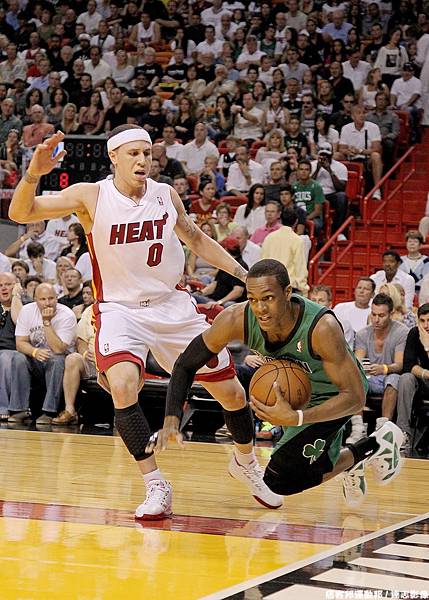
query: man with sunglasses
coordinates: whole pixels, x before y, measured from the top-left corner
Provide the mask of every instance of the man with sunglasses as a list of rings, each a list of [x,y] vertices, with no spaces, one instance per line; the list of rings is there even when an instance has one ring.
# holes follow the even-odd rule
[[[19,380],[18,374],[21,362],[25,364],[25,357],[16,351],[15,331],[15,327],[18,316],[22,306],[21,297],[22,289],[15,275],[9,272],[0,272],[0,304],[1,308],[0,313],[0,421],[4,421],[8,419],[8,411],[10,398],[11,382],[12,375]]]

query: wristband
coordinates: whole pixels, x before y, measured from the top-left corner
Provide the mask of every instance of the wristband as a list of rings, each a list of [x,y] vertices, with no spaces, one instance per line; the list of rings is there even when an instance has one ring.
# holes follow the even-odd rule
[[[383,372],[384,376],[387,376],[388,374],[388,366],[387,364],[383,364]]]
[[[301,410],[296,410],[296,411],[298,415],[298,421],[297,426],[302,426],[303,424],[304,418],[303,411]]]
[[[35,358],[36,356],[37,350],[38,349],[34,348],[31,355],[33,357],[31,358]]]
[[[51,324],[52,323],[48,320],[43,320],[43,326],[45,327],[49,327]]]

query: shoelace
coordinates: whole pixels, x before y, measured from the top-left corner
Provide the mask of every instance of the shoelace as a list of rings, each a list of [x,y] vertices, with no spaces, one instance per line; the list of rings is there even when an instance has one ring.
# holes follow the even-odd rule
[[[168,498],[168,489],[163,482],[154,481],[156,482],[150,482],[147,486],[147,495],[146,499],[143,504],[147,505],[153,502],[159,502],[163,508],[168,505],[167,496]]]
[[[261,489],[266,486],[262,480],[263,474],[263,470],[261,466],[257,463],[253,463],[253,464],[245,466],[240,464],[240,466],[244,471],[248,479],[257,487]]]

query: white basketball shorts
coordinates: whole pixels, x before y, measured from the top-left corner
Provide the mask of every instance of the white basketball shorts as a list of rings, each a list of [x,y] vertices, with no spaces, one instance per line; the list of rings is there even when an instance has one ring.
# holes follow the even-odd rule
[[[132,308],[112,302],[93,304],[94,326],[96,331],[95,346],[97,369],[101,375],[115,364],[127,361],[139,364],[143,378],[147,355],[150,349],[155,359],[164,370],[171,373],[176,360],[192,340],[209,327],[204,315],[198,312],[187,291],[178,289],[173,291],[165,300],[156,302],[145,307]],[[210,363],[199,370],[195,380],[200,381],[220,381],[235,377],[235,371],[229,351],[225,348]],[[99,383],[104,383],[102,377]]]

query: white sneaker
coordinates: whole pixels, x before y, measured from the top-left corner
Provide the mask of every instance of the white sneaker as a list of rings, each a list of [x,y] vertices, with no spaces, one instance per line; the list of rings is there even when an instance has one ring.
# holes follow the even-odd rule
[[[363,502],[366,492],[366,480],[364,470],[366,469],[363,461],[348,471],[344,473],[342,477],[343,495],[348,506],[352,508],[356,508]]]
[[[367,436],[367,424],[363,423],[361,420],[353,422],[353,416],[352,419],[352,428],[350,436],[345,440],[345,444],[352,444]]]
[[[410,437],[411,437],[407,432],[403,432],[403,441],[400,449],[402,453],[403,452],[410,452],[411,450],[411,441]]]
[[[135,518],[143,520],[160,520],[171,516],[172,512],[172,487],[167,481],[161,480],[153,480],[148,483],[147,486],[146,500],[135,510]]]
[[[389,419],[385,417],[380,417],[376,419],[375,430],[377,430],[381,428],[383,426],[389,421]]]
[[[249,465],[245,466],[241,465],[237,461],[234,454],[229,465],[229,473],[232,477],[245,484],[250,490],[254,498],[261,504],[267,508],[275,509],[280,508],[283,504],[283,497],[271,491],[263,480],[264,473],[262,468],[256,460]]]
[[[380,189],[378,189],[373,193],[372,198],[376,200],[381,200],[381,193]]]
[[[378,485],[386,485],[395,479],[399,474],[402,464],[402,460],[400,456],[400,449],[403,443],[404,434],[394,423],[387,421],[383,426],[372,433],[370,437],[375,437],[380,446],[376,453],[367,460],[367,464],[372,466],[375,480]]]
[[[339,241],[347,241],[347,237],[342,233],[338,235],[337,240],[337,241],[341,242]]]

